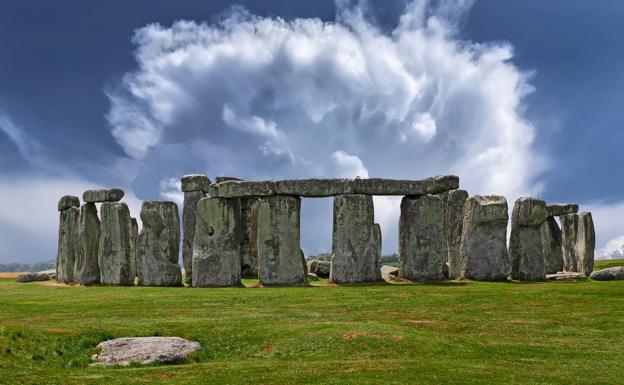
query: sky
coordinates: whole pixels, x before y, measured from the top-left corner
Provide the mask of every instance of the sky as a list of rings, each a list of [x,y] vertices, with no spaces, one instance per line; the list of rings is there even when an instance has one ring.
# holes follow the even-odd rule
[[[57,200],[64,194],[81,196],[85,188],[122,187],[133,216],[139,216],[141,200],[159,199],[180,201],[179,176],[189,173],[236,176],[250,180],[315,177],[381,177],[418,179],[441,174],[456,174],[469,194],[503,194],[511,205],[520,196],[538,196],[549,202],[579,203],[582,211],[592,211],[597,233],[597,258],[624,257],[624,183],[619,166],[624,164],[624,86],[623,3],[564,0],[495,1],[491,0],[290,1],[286,0],[220,1],[112,0],[107,2],[6,0],[0,13],[0,199],[0,263],[41,261],[55,258],[58,229]],[[304,199],[302,206],[302,247],[307,255],[330,251],[332,199]],[[382,226],[385,253],[396,252],[399,198],[375,197],[375,218]]]

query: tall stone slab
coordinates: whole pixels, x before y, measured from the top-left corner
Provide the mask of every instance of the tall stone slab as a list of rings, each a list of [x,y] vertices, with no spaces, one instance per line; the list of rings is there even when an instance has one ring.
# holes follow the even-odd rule
[[[128,206],[122,202],[103,202],[100,208],[100,236],[98,248],[98,262],[100,270],[100,283],[107,285],[121,285],[130,286],[134,284],[134,272],[132,271],[131,232],[131,221]]]
[[[100,222],[97,209],[95,203],[84,203],[80,209],[79,232],[79,241],[78,254],[75,262],[74,271],[74,276],[75,282],[85,285],[95,284],[100,282],[100,272],[98,260],[98,252],[100,232]]]
[[[579,218],[578,214],[567,214],[559,217],[561,225],[562,237],[562,247],[565,267],[568,272],[578,272],[578,259],[576,247]]]
[[[130,227],[131,231],[130,235],[131,235],[130,241],[131,253],[131,276],[137,278],[138,276],[138,259],[137,248],[139,232],[137,219],[131,216],[131,220]]]
[[[177,204],[169,201],[143,201],[140,216],[143,224],[142,229],[138,237],[137,252],[138,284],[145,286],[178,286],[182,284],[179,262],[180,224]]]
[[[416,281],[444,280],[443,267],[448,257],[447,243],[445,233],[445,215],[444,198],[438,195],[425,195],[418,197],[403,197],[401,204],[401,210],[399,222],[399,254],[400,258],[399,275],[403,278]]]
[[[449,279],[453,279],[460,278],[461,274],[460,248],[463,223],[465,201],[468,199],[468,193],[464,190],[451,190],[448,194],[446,209],[446,238],[448,253]]]
[[[242,232],[241,255],[241,276],[248,278],[258,278],[258,258],[257,235],[258,208],[259,204],[259,200],[255,198],[241,198],[241,216]]]
[[[305,279],[305,272],[302,264],[300,242],[300,216],[301,198],[292,196],[271,196],[261,198],[258,207],[257,228],[258,276],[261,283],[265,285],[287,285],[302,284]]]
[[[548,217],[548,209],[546,203],[542,200],[530,197],[523,197],[516,200],[512,213],[512,217],[511,232],[509,244],[509,251],[511,259],[512,269],[511,275],[513,279],[525,281],[546,281],[545,260],[540,229]]]
[[[576,250],[577,260],[577,271],[585,274],[586,277],[589,277],[593,270],[594,263],[595,235],[594,225],[591,213],[587,212],[582,212],[579,217],[577,232]]]
[[[205,193],[202,191],[189,191],[184,192],[183,213],[183,245],[182,243],[183,252],[182,252],[185,280],[188,285],[192,284],[193,247],[196,224],[197,206],[200,200],[205,197]]]
[[[380,224],[376,223],[374,223],[374,228],[373,226],[375,244],[376,244],[379,256],[381,257],[382,249],[382,234]],[[380,263],[378,260],[378,264],[380,265]]]
[[[506,243],[508,216],[508,207],[506,199],[501,196],[476,196],[466,199],[460,250],[461,270],[462,278],[487,281],[497,281],[506,280],[511,271],[511,263]]]
[[[61,199],[58,206],[61,210],[60,215],[58,239],[58,245],[56,269],[57,274],[56,278],[58,282],[70,283],[74,283],[74,267],[78,252],[79,230],[80,211],[76,205],[80,205],[77,197],[66,196]]]
[[[197,205],[196,226],[193,245],[193,252],[192,283],[194,287],[204,287],[235,286],[240,285],[241,272],[240,261],[241,244],[242,234],[239,199],[215,198],[202,198]]]
[[[544,261],[546,274],[553,274],[563,271],[564,264],[562,246],[562,239],[561,230],[554,217],[548,217],[546,221],[542,225],[540,231],[541,233],[542,247],[544,255]]]
[[[331,261],[330,280],[336,283],[350,283],[373,282],[382,280],[379,268],[381,234],[376,228],[374,221],[374,206],[372,196],[360,194],[346,194],[335,196],[333,210],[332,257]]]

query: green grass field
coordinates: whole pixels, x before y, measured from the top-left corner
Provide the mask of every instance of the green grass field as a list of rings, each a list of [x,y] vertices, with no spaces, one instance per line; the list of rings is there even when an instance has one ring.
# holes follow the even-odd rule
[[[4,279],[0,281],[0,384],[297,384],[302,383],[327,384],[624,384],[624,282],[520,283],[475,283],[455,282],[440,284],[325,286],[307,287],[203,289],[179,288],[70,287],[41,284],[15,284],[13,280]],[[199,341],[203,348],[187,364],[118,368],[94,368],[88,366],[96,343],[113,337],[174,335]],[[624,264],[624,260],[597,263],[597,269],[608,263]]]

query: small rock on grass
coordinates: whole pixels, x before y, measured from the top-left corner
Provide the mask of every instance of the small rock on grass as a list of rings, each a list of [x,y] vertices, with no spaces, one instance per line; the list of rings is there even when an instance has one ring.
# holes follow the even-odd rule
[[[156,362],[165,363],[179,363],[183,362],[188,358],[189,354],[200,349],[200,343],[191,341],[178,337],[129,337],[104,341],[96,346],[101,352],[92,356],[93,366],[111,366],[115,365],[126,366],[132,363],[144,364],[148,364]]]

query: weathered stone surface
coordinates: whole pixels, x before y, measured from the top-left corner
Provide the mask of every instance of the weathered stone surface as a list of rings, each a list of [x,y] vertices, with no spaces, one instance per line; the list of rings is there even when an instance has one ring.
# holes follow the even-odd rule
[[[577,257],[577,271],[584,273],[587,277],[592,273],[594,264],[595,234],[593,221],[591,213],[585,212],[580,214],[577,231],[576,253]]]
[[[613,267],[595,271],[593,271],[589,277],[590,279],[599,281],[618,280],[624,280],[624,266],[620,266],[616,267]]]
[[[387,265],[383,265],[380,269],[381,275],[383,280],[387,281],[392,280],[398,278],[399,274],[399,269],[396,267],[391,266]]]
[[[176,337],[132,337],[130,338],[119,338],[112,340],[104,341],[96,346],[101,352],[92,356],[93,365],[100,366],[110,366],[115,365],[126,366],[132,363],[147,364],[158,362],[171,364],[184,362],[191,353],[200,349],[200,343]]]
[[[329,278],[331,267],[331,262],[327,261],[312,260],[307,262],[307,269],[309,273],[313,273],[322,278]]]
[[[436,194],[459,188],[459,178],[456,176],[437,176],[421,180],[397,180],[377,178],[359,179],[355,179],[355,193],[359,194],[376,195],[396,195],[417,196],[429,194]]]
[[[562,237],[562,247],[565,267],[568,272],[578,272],[578,259],[576,247],[577,239],[577,234],[579,218],[578,214],[568,214],[559,217],[561,225]]]
[[[177,204],[169,201],[143,201],[140,215],[143,226],[138,238],[137,251],[137,273],[139,285],[148,286],[181,286],[181,270],[179,264],[180,224]]]
[[[58,211],[60,212],[69,208],[74,207],[80,207],[80,202],[79,198],[74,196],[68,195],[66,195],[61,198],[58,203]]]
[[[194,237],[196,226],[197,203],[206,196],[203,191],[190,191],[184,192],[183,213],[183,235],[182,254],[184,270],[185,280],[187,284],[192,284],[192,270],[193,248]]]
[[[449,190],[446,208],[446,238],[448,254],[449,279],[453,279],[460,278],[461,274],[460,248],[463,223],[465,201],[468,199],[468,193],[464,190]]]
[[[212,198],[202,198],[197,205],[196,227],[193,246],[192,277],[192,284],[196,287],[225,286],[240,286],[241,270],[241,245],[242,233],[240,211],[240,199]]]
[[[58,239],[57,266],[57,282],[71,283],[74,282],[74,265],[78,251],[79,229],[79,222],[80,212],[77,207],[71,207],[60,212],[59,234]]]
[[[207,192],[211,183],[210,179],[206,175],[198,174],[190,174],[182,176],[181,181],[181,189],[183,192],[200,191]]]
[[[546,276],[546,280],[551,281],[568,281],[581,280],[585,280],[587,279],[585,275],[586,274],[574,272],[565,272],[561,271],[553,274],[547,274]]]
[[[102,284],[117,285],[134,285],[134,275],[132,271],[132,267],[131,242],[131,223],[129,209],[125,202],[103,202],[100,208],[100,236],[98,248],[98,262],[100,270],[100,281]]]
[[[83,193],[83,201],[87,203],[110,202],[117,202],[121,200],[124,195],[124,190],[117,188],[111,189],[100,189],[88,190]]]
[[[75,282],[85,285],[100,283],[100,272],[98,260],[98,252],[100,232],[100,221],[95,203],[84,203],[80,209],[79,232],[79,244],[77,256],[74,267],[74,278]]]
[[[341,194],[351,194],[355,192],[355,181],[348,179],[301,179],[299,180],[284,180],[276,181],[276,193],[282,195],[288,195],[308,197],[326,197]]]
[[[276,194],[274,181],[239,181],[229,180],[224,182],[211,184],[209,190],[209,194],[211,197],[232,198],[246,198],[271,196]]]
[[[257,231],[258,263],[258,275],[261,283],[267,285],[277,285],[300,284],[304,282],[305,275],[301,259],[300,238],[300,209],[301,201],[299,197],[283,196],[261,197],[258,208]]]
[[[511,271],[511,263],[506,244],[508,216],[508,207],[506,199],[501,196],[477,196],[466,199],[460,251],[462,278],[489,281],[495,281],[506,280]]]
[[[380,225],[378,223],[374,223],[373,226],[373,234],[375,242],[376,245],[379,252],[379,256],[381,257],[382,249],[382,234]]]
[[[16,283],[24,283],[42,281],[47,281],[51,279],[51,278],[49,274],[39,273],[30,272],[26,272],[18,275],[15,279]]]
[[[258,278],[258,258],[257,235],[257,221],[259,200],[255,198],[241,198],[241,222],[242,232],[241,255],[241,276],[248,278]]]
[[[553,217],[549,217],[542,225],[540,230],[541,234],[542,246],[544,257],[545,270],[546,274],[552,274],[563,271],[564,264],[562,246],[562,241],[561,230],[555,219]]]
[[[330,280],[336,283],[353,283],[381,281],[381,274],[379,268],[380,251],[379,246],[380,240],[374,226],[374,208],[372,196],[360,194],[337,195],[334,199],[333,216],[332,253]]]
[[[131,228],[130,226],[131,231],[130,236],[131,236],[130,240],[131,254],[131,276],[136,278],[138,275],[138,266],[137,268],[138,260],[138,256],[137,251],[139,231],[138,227],[138,223],[135,217],[131,217]]]
[[[215,178],[215,182],[217,183],[221,183],[227,181],[240,181],[244,180],[239,178],[227,176],[218,176]]]
[[[545,220],[548,218],[548,211],[545,201],[530,197],[523,197],[516,200],[513,210],[512,215],[511,233],[509,243],[509,251],[512,267],[511,275],[513,279],[525,281],[545,281],[545,260],[540,229]]]
[[[548,208],[549,216],[553,216],[554,217],[569,214],[575,214],[579,211],[579,206],[576,204],[553,204],[548,206]]]
[[[403,197],[401,204],[401,212],[399,222],[399,252],[400,258],[399,273],[400,277],[414,281],[420,281],[443,280],[443,265],[448,257],[448,253],[445,232],[445,212],[442,198],[438,195],[424,195],[420,197]]]

